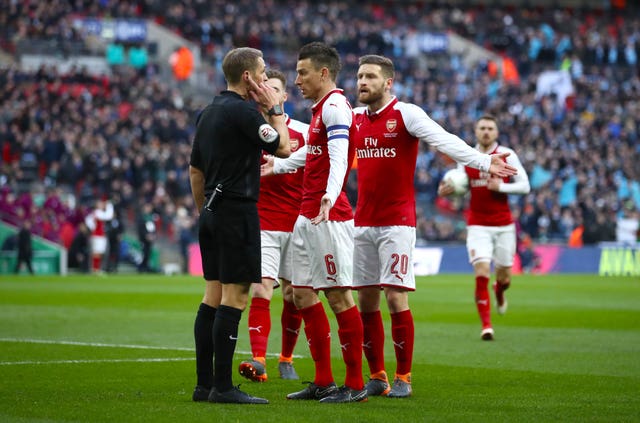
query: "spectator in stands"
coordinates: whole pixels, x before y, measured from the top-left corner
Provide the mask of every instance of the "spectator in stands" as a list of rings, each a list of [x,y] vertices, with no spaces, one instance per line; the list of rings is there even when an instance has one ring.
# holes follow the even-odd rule
[[[107,229],[107,237],[108,245],[107,256],[106,271],[109,273],[115,273],[117,272],[120,259],[121,242],[124,231],[123,223],[119,212],[116,208],[113,218],[108,222]]]
[[[616,241],[621,242],[634,244],[638,241],[640,234],[640,220],[638,211],[632,202],[628,200],[625,204],[616,223]]]
[[[582,236],[583,243],[588,245],[606,241],[614,241],[616,236],[616,225],[613,217],[604,210],[597,209],[599,210],[595,210],[595,217],[589,220],[588,224],[584,226]]]
[[[181,268],[183,273],[189,273],[189,245],[197,239],[195,235],[197,224],[196,220],[190,215],[186,207],[180,206],[177,210],[176,214],[175,225],[177,229],[180,253],[182,260],[182,264]]]
[[[70,246],[68,253],[68,267],[71,269],[77,269],[83,273],[89,273],[90,269],[91,250],[90,245],[90,231],[84,221],[79,221],[77,231]]]
[[[156,230],[155,215],[153,206],[150,202],[145,202],[139,215],[137,225],[138,237],[142,247],[142,260],[138,267],[138,272],[151,272],[155,270],[150,265],[150,261],[153,244],[155,242],[157,233]]]
[[[18,251],[16,264],[14,269],[14,273],[18,274],[20,271],[22,263],[25,263],[29,273],[33,275],[34,273],[32,265],[33,251],[32,243],[31,224],[30,220],[24,220],[17,236],[17,246]]]
[[[186,81],[192,74],[194,67],[194,60],[193,53],[185,46],[180,46],[169,56],[169,64],[171,65],[175,79],[179,82]]]
[[[540,259],[534,249],[533,242],[531,238],[527,233],[522,232],[518,234],[517,243],[517,253],[520,259],[522,271],[529,273],[534,271],[539,267],[540,263]]]

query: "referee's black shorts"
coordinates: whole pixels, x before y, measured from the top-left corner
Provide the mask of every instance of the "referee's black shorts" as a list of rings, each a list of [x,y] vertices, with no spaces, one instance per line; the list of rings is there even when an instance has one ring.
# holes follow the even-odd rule
[[[259,283],[261,279],[261,245],[259,220],[256,203],[253,201],[224,198],[216,202],[213,212],[205,209],[201,211],[199,223],[199,241],[202,260],[204,279],[209,280],[218,280],[222,283],[236,283],[240,284]]]

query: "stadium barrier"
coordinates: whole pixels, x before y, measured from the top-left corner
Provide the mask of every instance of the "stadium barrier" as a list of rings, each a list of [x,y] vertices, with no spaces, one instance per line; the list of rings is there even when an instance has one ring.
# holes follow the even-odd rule
[[[33,270],[36,275],[68,275],[68,251],[62,246],[32,234],[33,257],[32,262]],[[126,273],[137,272],[136,268],[142,259],[142,245],[136,237],[125,234],[121,243],[120,254],[119,273]],[[17,250],[0,250],[0,275],[6,275],[13,274],[17,258]],[[7,239],[17,233],[18,228],[0,221],[0,244],[4,244]],[[158,272],[162,271],[160,250],[155,244],[152,248],[149,264],[151,268]],[[20,274],[25,274],[29,272],[23,263]]]
[[[601,248],[598,273],[602,276],[631,276],[640,277],[640,242],[634,245],[624,244],[604,244]]]
[[[533,264],[524,270],[519,256],[516,256],[513,269],[515,274],[526,272],[539,274],[560,273],[583,273],[598,274],[602,276],[631,276],[640,277],[640,244],[628,244],[605,243],[595,246],[587,246],[580,248],[571,248],[561,245],[538,245],[533,248]],[[443,246],[440,261],[432,252],[427,259],[437,263],[429,265],[433,269],[437,268],[437,272],[426,274],[447,273],[472,273],[472,268],[468,261],[466,246]],[[425,259],[424,255],[416,255],[416,259]]]
[[[32,266],[35,274],[40,275],[47,275],[56,274],[67,275],[67,250],[61,246],[38,236],[32,234],[32,243],[33,253]],[[9,251],[4,250],[0,252],[0,275],[13,274],[17,258],[17,250]],[[2,222],[0,225],[0,239],[3,243],[7,238],[16,234],[18,230],[16,227]],[[22,266],[21,273],[29,273],[24,264]]]
[[[47,251],[39,250],[34,250],[32,262],[32,267],[35,275],[65,275],[67,270],[66,265],[67,261],[66,256],[66,251],[57,251],[51,250]],[[0,275],[6,275],[14,273],[15,266],[17,259],[17,252],[2,251],[0,254]],[[28,273],[25,263],[23,264],[20,273],[23,274]]]
[[[537,274],[564,273],[581,273],[598,274],[602,276],[621,276],[640,277],[640,244],[624,244],[608,243],[595,246],[588,246],[580,248],[571,248],[560,245],[539,245],[534,247],[534,265],[523,269],[519,256],[516,256],[513,269],[515,274],[526,272]],[[465,245],[446,245],[416,248],[414,256],[414,271],[416,275],[433,275],[443,273],[472,273],[472,268],[468,261],[467,251]],[[191,275],[202,276],[202,267],[198,243],[192,243],[189,248],[189,271]]]

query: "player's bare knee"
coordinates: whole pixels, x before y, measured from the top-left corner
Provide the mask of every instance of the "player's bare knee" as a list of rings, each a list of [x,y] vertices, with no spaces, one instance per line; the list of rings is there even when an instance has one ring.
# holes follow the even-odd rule
[[[379,310],[380,306],[380,290],[378,286],[373,287],[369,287],[363,288],[358,290],[358,302],[361,312],[365,313],[372,312]]]
[[[510,283],[511,275],[511,267],[496,267],[496,280],[503,284],[508,284]]]
[[[292,296],[295,306],[299,309],[303,309],[314,305],[320,301],[317,295],[312,289],[302,288],[294,288]]]
[[[408,291],[388,288],[385,292],[388,307],[390,313],[398,313],[409,309],[408,298]]]
[[[329,306],[331,307],[332,311],[336,314],[340,313],[354,306],[355,302],[351,293],[351,288],[338,288],[336,289],[332,289],[325,291]]]
[[[260,298],[268,300],[272,299],[273,291],[273,286],[274,282],[273,279],[263,279],[261,283],[252,284],[252,298]]]

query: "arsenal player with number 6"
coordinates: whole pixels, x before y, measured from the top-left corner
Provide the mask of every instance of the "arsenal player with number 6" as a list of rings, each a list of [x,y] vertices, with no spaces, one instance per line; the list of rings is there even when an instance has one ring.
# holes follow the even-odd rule
[[[334,48],[319,42],[312,42],[302,47],[298,55],[296,84],[304,97],[314,101],[306,149],[299,149],[289,160],[269,162],[262,167],[263,175],[285,172],[304,165],[303,194],[300,213],[294,227],[292,239],[294,257],[292,286],[295,304],[303,317],[304,329],[315,366],[315,379],[303,390],[288,394],[287,398],[293,400],[319,400],[324,403],[364,402],[368,400],[362,374],[362,342],[363,330],[359,312],[352,294],[353,236],[353,213],[344,188],[354,151],[349,132],[353,122],[353,112],[341,89],[336,87],[336,78],[341,66],[339,54]],[[323,291],[338,322],[338,336],[346,369],[345,384],[339,388],[335,385],[331,364],[331,328],[319,294]]]
[[[478,152],[458,137],[446,131],[416,105],[401,102],[391,94],[394,80],[394,65],[390,59],[376,55],[367,55],[360,58],[357,78],[358,100],[367,106],[355,108],[352,135],[358,161],[358,197],[354,220],[354,265],[353,284],[357,292],[364,330],[364,352],[372,375],[365,386],[368,394],[400,398],[411,396],[411,370],[414,340],[414,324],[408,301],[408,292],[416,290],[412,259],[416,236],[415,192],[413,182],[419,142],[423,140],[460,163],[504,178],[516,173],[516,169],[503,161],[508,154],[489,155]],[[380,291],[384,291],[391,318],[391,330],[397,363],[393,385],[390,386],[384,364],[384,329],[380,309]]]

